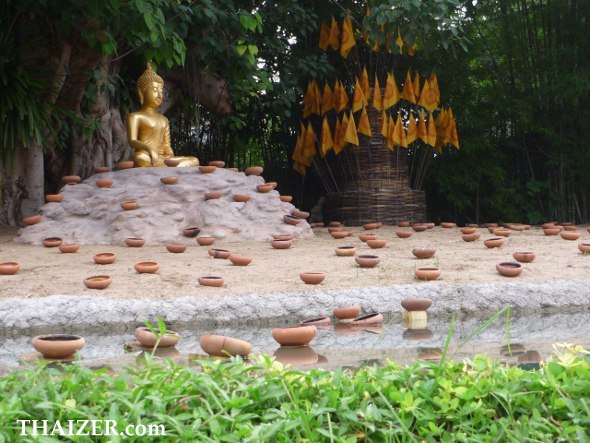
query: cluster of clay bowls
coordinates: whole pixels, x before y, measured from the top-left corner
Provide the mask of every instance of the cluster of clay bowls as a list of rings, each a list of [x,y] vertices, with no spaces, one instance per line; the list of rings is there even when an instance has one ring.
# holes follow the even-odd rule
[[[147,327],[139,327],[135,329],[134,334],[136,338],[142,346],[149,348],[153,348],[157,346],[159,348],[167,348],[175,346],[179,342],[181,337],[179,333],[171,330],[167,330],[165,334],[160,338],[158,343],[158,335],[153,332]]]
[[[44,358],[51,359],[66,359],[71,357],[78,351],[84,347],[85,343],[84,338],[75,335],[61,334],[52,334],[46,335],[35,336],[32,340],[32,347],[42,354]]]
[[[208,354],[212,356],[226,357],[231,356],[238,356],[246,357],[252,350],[252,345],[246,341],[219,335],[204,335],[199,338],[199,343],[202,349]]]

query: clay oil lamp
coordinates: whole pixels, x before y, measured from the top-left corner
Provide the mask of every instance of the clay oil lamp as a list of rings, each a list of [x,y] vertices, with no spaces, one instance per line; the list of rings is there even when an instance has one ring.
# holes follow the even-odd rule
[[[284,215],[283,218],[284,222],[288,224],[295,225],[297,225],[303,220],[298,217],[291,215]]]
[[[379,249],[385,247],[387,243],[387,240],[383,239],[368,239],[366,243],[370,248],[375,249]]]
[[[85,341],[83,337],[75,335],[61,334],[51,334],[47,335],[36,336],[32,340],[32,346],[47,359],[66,359],[72,357],[75,353],[83,348],[85,344]]]
[[[185,237],[193,238],[198,236],[197,235],[199,234],[200,230],[200,228],[198,227],[186,227],[188,228],[184,228],[182,232]]]
[[[126,161],[121,161],[117,163],[116,164],[117,169],[123,170],[121,169],[130,169],[134,167],[134,161],[130,160],[124,160]]]
[[[224,283],[224,279],[222,277],[218,276],[204,276],[198,278],[198,281],[201,286],[221,287]]]
[[[292,240],[290,239],[273,239],[271,242],[271,246],[275,249],[289,249],[292,245]]]
[[[406,298],[401,301],[401,306],[407,311],[427,311],[432,305],[432,299],[428,298]]]
[[[60,246],[63,242],[63,239],[59,237],[49,237],[44,239],[43,240],[42,242],[45,247],[56,247]]]
[[[423,232],[427,230],[428,228],[426,224],[418,224],[418,223],[412,225],[412,229],[416,232]]]
[[[345,230],[344,226],[334,226],[330,227],[330,225],[327,229],[327,230],[330,234],[334,232],[340,231],[344,231]]]
[[[478,232],[474,232],[470,234],[463,234],[462,237],[463,241],[468,242],[472,242],[477,240],[480,238],[480,234]]]
[[[343,224],[339,221],[330,221],[328,224],[329,229],[330,228],[343,226],[341,225]]]
[[[219,199],[220,198],[223,196],[223,191],[212,191],[204,194],[205,200]]]
[[[326,273],[320,272],[303,272],[299,274],[300,278],[305,284],[309,284],[314,285],[319,284],[324,281],[326,277]]]
[[[62,182],[67,185],[71,185],[80,183],[81,179],[81,177],[76,175],[68,175],[70,176],[66,176],[62,177]]]
[[[28,217],[23,218],[23,221],[24,225],[28,226],[38,224],[41,220],[42,216],[40,214],[36,214]]]
[[[136,237],[130,237],[125,239],[125,244],[129,247],[142,247],[145,243],[145,239],[140,238]]]
[[[179,178],[178,176],[168,176],[160,178],[161,183],[168,185],[174,184],[178,182]]]
[[[494,228],[492,233],[496,236],[508,237],[511,233],[511,230],[507,228],[501,227],[497,227],[499,228]]]
[[[514,252],[513,254],[513,258],[517,261],[523,263],[528,263],[532,262],[535,258],[536,257],[535,253],[534,253],[530,251],[525,251],[523,252]]]
[[[411,231],[397,230],[396,231],[396,236],[400,238],[409,238],[412,234],[412,232]]]
[[[356,248],[353,246],[340,246],[335,249],[336,256],[354,256],[356,252]]]
[[[69,244],[63,243],[57,248],[63,253],[74,253],[78,251],[81,245],[77,244],[73,244],[75,243]]]
[[[419,246],[412,249],[412,254],[419,259],[428,259],[434,256],[436,252],[436,250],[434,246]]]
[[[311,325],[309,326],[300,326],[285,328],[274,328],[272,331],[273,338],[282,346],[303,346],[309,344],[317,334],[317,330],[316,326]]]
[[[258,176],[262,174],[263,170],[263,168],[259,166],[253,166],[246,168],[244,171],[246,175],[253,175]]]
[[[227,259],[230,257],[231,253],[230,251],[223,249],[214,248],[210,248],[208,251],[209,256],[210,256],[216,259]]]
[[[490,229],[488,228],[492,228],[493,229],[498,227],[498,224],[496,223],[484,223],[484,227]]]
[[[238,266],[245,266],[249,265],[252,261],[252,258],[247,256],[243,256],[235,254],[230,254],[229,259],[233,265]]]
[[[294,216],[303,219],[307,219],[310,215],[310,213],[306,211],[303,211],[298,209],[294,209],[290,214]]]
[[[20,264],[16,262],[1,262],[0,265],[0,274],[5,275],[13,275],[17,273],[20,269]]]
[[[307,366],[319,363],[320,357],[311,346],[288,347],[282,346],[275,351],[274,356],[275,360],[285,365],[300,366]]]
[[[150,330],[148,327],[139,327],[135,329],[134,334],[136,338],[142,346],[149,348],[153,348],[157,345],[158,348],[167,348],[175,346],[179,342],[181,337],[179,333],[175,331],[170,330],[166,330],[165,334],[161,336],[161,337],[158,343],[158,335]]]
[[[281,194],[280,199],[283,202],[290,203],[292,201],[293,197],[290,195],[282,195]]]
[[[450,222],[441,222],[440,225],[442,228],[446,228],[446,229],[450,228],[454,228],[458,225],[456,223]]]
[[[184,253],[186,249],[187,246],[184,244],[173,243],[169,242],[170,243],[166,243],[166,248],[169,252],[174,253]]]
[[[158,271],[160,265],[156,262],[152,261],[142,261],[135,264],[134,267],[137,272],[141,274],[144,273],[152,274]]]
[[[558,235],[562,230],[563,229],[559,226],[551,226],[553,227],[548,227],[543,229],[544,235],[549,236]]]
[[[360,306],[348,306],[344,307],[333,308],[333,315],[338,319],[342,321],[351,320],[360,316],[361,309]]]
[[[201,174],[214,173],[217,168],[216,166],[204,166],[202,165],[198,167]]]
[[[484,240],[484,245],[488,248],[492,249],[493,248],[498,248],[502,246],[505,240],[505,238],[501,237],[495,237]]]
[[[278,184],[277,182],[273,181],[269,182],[266,182],[266,184],[272,185],[272,189],[276,189],[276,188]]]
[[[590,254],[590,242],[583,242],[578,244],[578,248],[582,254]]]
[[[62,194],[46,194],[45,197],[46,202],[51,203],[51,202],[58,203],[63,201],[64,195]]]
[[[371,313],[358,317],[354,318],[350,323],[351,325],[356,326],[373,325],[377,325],[382,324],[383,320],[383,315],[375,312],[376,313]]]
[[[351,234],[351,232],[346,230],[335,230],[330,233],[333,238],[336,239],[342,239],[350,236]]]
[[[121,208],[125,210],[134,210],[138,208],[139,206],[138,202],[135,200],[125,200],[120,203]]]
[[[196,240],[197,244],[201,246],[209,246],[215,243],[215,238],[212,236],[200,236],[196,238]]]
[[[291,240],[293,239],[293,235],[291,234],[273,234],[272,237],[275,240]]]
[[[110,168],[107,166],[102,165],[104,166],[95,166],[93,169],[94,173],[97,174],[105,173],[110,171]]]
[[[398,227],[410,227],[411,223],[411,222],[407,220],[402,220],[404,221],[399,221],[397,224]]]
[[[176,167],[180,164],[180,160],[178,159],[164,159],[164,163],[169,167]]]
[[[304,320],[300,322],[300,326],[307,326],[312,325],[321,327],[324,326],[324,327],[330,324],[331,322],[330,318],[326,316],[322,316],[324,317],[317,317]]]
[[[109,286],[112,282],[112,277],[105,275],[98,275],[96,276],[92,276],[84,279],[84,283],[88,289],[94,289],[100,289],[98,290],[104,289]]]
[[[363,242],[367,242],[367,240],[372,240],[376,239],[376,234],[370,233],[360,233],[358,236],[359,239]]]
[[[225,162],[220,160],[212,160],[214,161],[209,161],[208,164],[210,166],[214,166],[218,168],[224,168],[225,166]]]
[[[497,270],[501,275],[509,277],[515,277],[521,274],[522,270],[522,264],[515,262],[503,262],[496,265]]]
[[[267,193],[273,190],[274,189],[272,184],[268,183],[264,183],[266,184],[261,184],[256,186],[256,190],[260,193]]]
[[[249,342],[230,337],[218,335],[204,335],[199,338],[199,343],[204,352],[211,356],[225,357],[232,356],[232,357],[239,356],[246,357],[252,352],[252,346]]]
[[[429,229],[433,229],[435,227],[435,223],[433,222],[429,222],[425,223],[425,224],[428,230]]]
[[[402,334],[402,340],[414,341],[431,340],[434,336],[433,332],[429,328],[416,329],[410,328],[405,330]]]
[[[234,172],[239,172],[239,169],[234,167],[230,167],[232,168],[227,168],[227,171]]]
[[[565,240],[567,240],[574,241],[579,239],[580,235],[580,233],[575,231],[562,231],[560,234],[561,238]]]
[[[361,267],[366,268],[371,268],[375,267],[379,264],[380,260],[381,259],[377,256],[373,255],[366,255],[362,254],[364,255],[359,255],[355,256],[355,260],[357,264]]]
[[[96,263],[101,265],[112,264],[116,259],[116,254],[107,252],[103,253],[100,253],[96,254],[93,258],[95,262]]]
[[[468,227],[464,227],[460,228],[460,230],[462,234],[471,234],[476,232],[476,228],[475,227],[467,226]]]
[[[234,194],[233,197],[234,201],[239,202],[243,202],[243,203],[247,202],[251,200],[251,196],[247,194]]]
[[[434,267],[417,267],[415,270],[415,275],[417,279],[429,281],[438,279],[441,274],[441,269]]]
[[[96,181],[96,186],[100,188],[108,188],[112,187],[113,183],[113,180],[109,179],[99,179],[97,180]]]
[[[376,222],[370,222],[372,223],[367,223],[363,224],[363,229],[368,230],[372,230],[379,229],[382,225],[382,223]]]
[[[563,230],[568,231],[576,231],[577,229],[576,225],[570,222],[565,222],[561,223]]]

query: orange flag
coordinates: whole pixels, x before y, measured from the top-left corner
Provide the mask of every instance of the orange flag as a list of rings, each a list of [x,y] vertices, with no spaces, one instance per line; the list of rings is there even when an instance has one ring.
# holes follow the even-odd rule
[[[420,101],[419,99],[418,105],[423,107],[430,112],[437,108],[437,103],[436,94],[429,81],[426,79],[423,86],[420,96]]]
[[[383,97],[383,109],[387,109],[393,106],[398,102],[400,97],[398,88],[394,77],[392,73],[387,73],[387,79],[385,93]]]
[[[316,146],[317,138],[314,130],[310,122],[308,124],[303,140],[303,155],[305,158],[304,165],[308,167],[313,163],[313,158],[316,154]]]
[[[300,175],[304,176],[306,175],[306,171],[305,167],[302,163],[295,161],[293,163],[293,169],[299,173]]]
[[[403,53],[403,48],[404,42],[401,36],[401,34],[399,28],[398,29],[398,36],[395,43],[396,43],[396,47],[397,45],[399,49],[399,54],[402,55]]]
[[[328,26],[325,22],[326,21],[322,20],[321,31],[320,30],[319,43],[319,47],[323,52],[327,51],[328,46],[330,38],[330,30]]]
[[[315,80],[312,80],[313,100],[314,98],[312,109],[312,114],[321,115],[321,111],[322,97],[321,92]]]
[[[424,143],[428,144],[428,134],[426,124],[424,117],[424,114],[422,110],[420,110],[418,126],[417,132],[419,137]]]
[[[454,116],[451,115],[451,130],[450,132],[449,143],[457,149],[459,149],[460,148],[457,130],[456,126],[456,122]]]
[[[355,81],[355,87],[353,99],[352,110],[354,112],[356,112],[362,109],[366,104],[362,87],[358,78],[358,76]]]
[[[413,142],[418,138],[418,130],[414,117],[410,111],[409,113],[409,123],[407,131],[407,143],[408,145]]]
[[[414,56],[416,51],[418,47],[417,43],[416,42],[413,46],[408,48],[407,51],[408,55],[410,56]]]
[[[415,104],[416,102],[415,96],[414,94],[412,82],[410,74],[410,71],[408,70],[405,83],[404,86],[402,95],[402,99],[403,99]]]
[[[350,16],[347,16],[343,22],[342,29],[340,50],[340,54],[343,58],[347,58],[350,51],[356,44],[354,33]]]
[[[338,113],[342,112],[344,110],[348,108],[349,100],[343,85],[338,79],[335,87],[333,97],[334,110]]]
[[[370,124],[368,116],[366,109],[366,107],[363,107],[358,127],[358,133],[363,134],[369,137],[372,137],[372,133]]]
[[[333,16],[332,18],[330,33],[329,38],[329,43],[330,47],[334,50],[339,50],[340,31],[337,23]]]
[[[354,145],[359,146],[359,142],[357,130],[354,118],[352,111],[351,111],[348,123],[345,134],[345,141]]]
[[[388,128],[387,137],[387,145],[392,151],[395,145],[394,139],[395,131],[395,123],[391,115],[389,115],[387,127]]]
[[[322,115],[334,108],[333,107],[333,94],[332,90],[327,82],[326,83],[324,89],[324,91],[322,97],[322,105],[321,107]]]
[[[301,122],[300,124],[301,128],[297,138],[297,140],[294,151],[292,157],[293,160],[297,162],[301,162],[301,163],[305,161],[305,158],[303,154],[303,140],[305,132],[305,127]]]
[[[315,102],[314,91],[311,82],[309,82],[308,85],[307,90],[304,97],[304,104],[303,117],[305,118],[312,114],[314,108]]]
[[[388,120],[386,112],[383,109],[382,114],[382,116],[380,130],[381,135],[386,139],[387,139],[388,135]]]
[[[375,82],[373,98],[373,107],[378,110],[383,111],[384,109],[383,104],[383,100],[377,75],[375,75]]]
[[[427,144],[433,147],[435,147],[437,139],[437,134],[434,122],[434,118],[432,114],[430,114],[428,122],[428,128],[427,135],[428,133],[427,141],[428,139]]]
[[[418,102],[420,95],[420,82],[419,75],[416,71],[413,84],[413,89],[415,97],[416,102]]]
[[[403,146],[403,138],[402,132],[405,135],[404,129],[402,123],[401,115],[398,115],[397,121],[395,122],[393,134],[393,141],[394,145],[401,146]]]
[[[326,115],[323,120],[322,129],[321,144],[321,148],[322,156],[326,155],[329,150],[333,148],[334,145],[329,124]]]
[[[336,119],[336,123],[335,127],[333,141],[334,139],[334,151],[337,156],[342,150],[343,150],[345,145],[344,138],[344,134],[342,130],[342,124],[338,116]]]
[[[368,73],[367,72],[366,67],[364,67],[362,72],[361,79],[361,86],[367,106],[369,102],[371,97],[370,98],[371,91],[369,83]]]
[[[437,77],[435,73],[432,73],[429,78],[429,80],[430,84],[434,91],[434,93],[436,97],[436,106],[439,106],[440,102],[440,94],[439,90]]]

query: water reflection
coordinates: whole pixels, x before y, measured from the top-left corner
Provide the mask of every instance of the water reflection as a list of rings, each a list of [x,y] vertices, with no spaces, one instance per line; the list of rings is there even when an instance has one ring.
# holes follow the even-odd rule
[[[296,366],[318,364],[319,356],[311,346],[307,345],[305,346],[295,346],[291,347],[283,346],[279,347],[274,353],[276,360],[284,364],[290,364]]]

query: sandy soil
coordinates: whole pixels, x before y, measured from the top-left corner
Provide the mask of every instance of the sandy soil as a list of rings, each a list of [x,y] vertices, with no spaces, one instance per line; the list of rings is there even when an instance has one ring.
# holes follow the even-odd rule
[[[406,284],[425,284],[414,277],[414,269],[419,266],[438,266],[443,271],[438,284],[462,285],[467,283],[541,282],[575,279],[590,280],[590,255],[582,255],[577,247],[580,242],[590,242],[590,235],[587,226],[579,226],[580,239],[576,241],[567,241],[558,236],[545,236],[540,226],[523,231],[513,231],[500,249],[487,249],[482,241],[493,236],[484,228],[478,228],[482,238],[470,243],[464,241],[458,228],[445,229],[438,227],[420,233],[414,232],[409,239],[399,239],[394,231],[412,229],[386,226],[371,232],[388,241],[386,248],[372,250],[357,237],[365,230],[359,227],[348,228],[353,232],[353,236],[340,240],[334,240],[325,228],[315,228],[315,239],[294,240],[292,248],[284,250],[273,249],[269,242],[250,242],[232,243],[219,241],[213,246],[252,257],[252,263],[246,267],[233,266],[229,260],[213,259],[207,253],[208,247],[198,246],[192,238],[186,252],[179,254],[168,253],[164,245],[133,248],[122,246],[84,245],[74,254],[64,254],[57,249],[16,243],[12,241],[18,230],[0,227],[0,262],[15,261],[21,264],[21,272],[12,276],[0,275],[0,298],[23,297],[42,297],[56,294],[69,295],[88,295],[119,298],[164,298],[182,296],[219,297],[251,293],[274,293],[295,291],[339,289],[364,286]],[[513,261],[512,254],[516,251],[534,251],[537,259],[525,265],[521,276],[512,279],[498,275],[495,265],[503,261]],[[380,266],[370,269],[358,268],[353,257],[337,257],[334,248],[347,245],[355,246],[358,254],[372,254],[381,257]],[[89,290],[82,284],[85,277],[108,273],[113,279],[112,285],[104,290]],[[301,271],[325,272],[328,276],[320,286],[305,285],[298,276]],[[143,260],[153,260],[161,264],[157,274],[137,274],[133,264]],[[225,285],[220,288],[203,287],[198,285],[198,276],[216,275],[224,277]],[[434,245],[437,251],[433,258],[425,260],[415,259],[412,248],[422,245]],[[96,265],[92,258],[98,252],[115,252],[118,260],[112,265]]]

